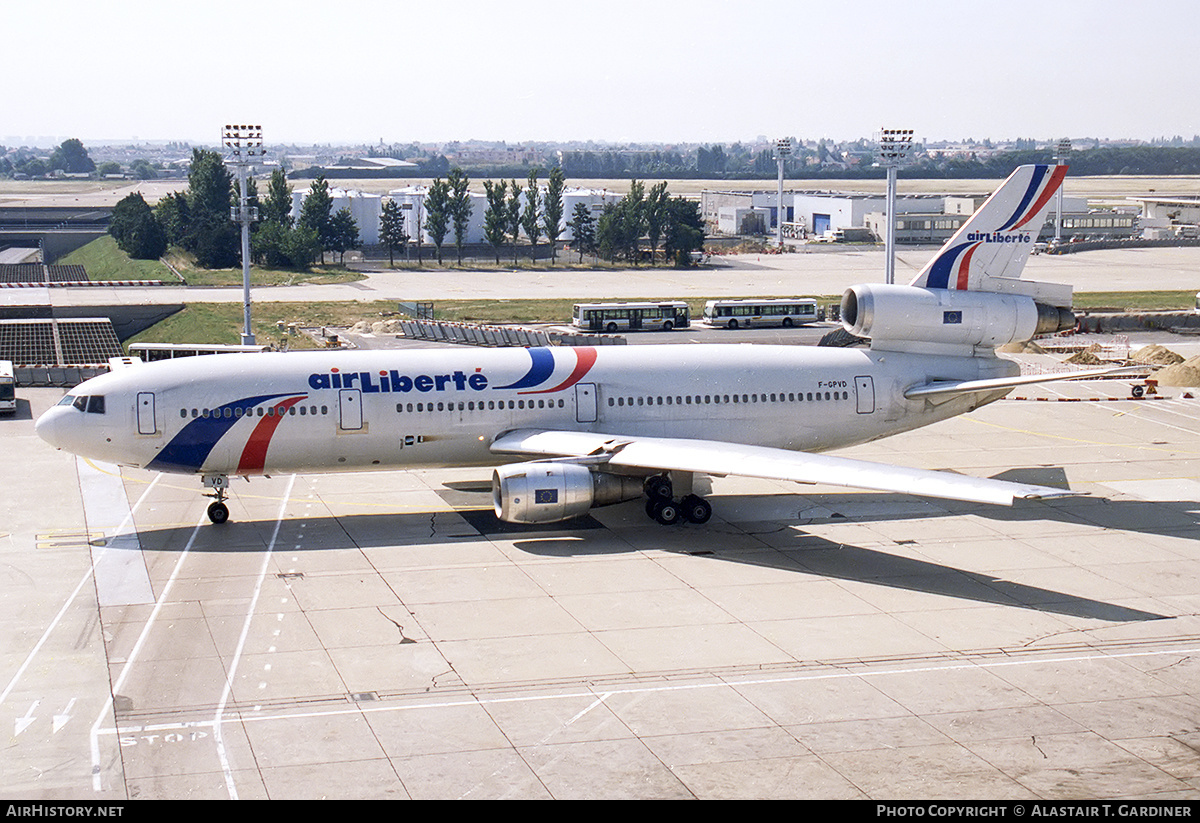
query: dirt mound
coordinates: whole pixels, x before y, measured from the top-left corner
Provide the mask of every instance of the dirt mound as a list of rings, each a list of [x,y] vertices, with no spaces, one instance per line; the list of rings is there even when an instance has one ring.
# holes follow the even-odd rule
[[[1084,350],[1077,353],[1066,359],[1066,363],[1078,365],[1101,365],[1105,363],[1090,350]]]
[[[1131,355],[1131,361],[1136,364],[1170,366],[1184,362],[1184,358],[1178,354],[1156,344],[1151,344],[1140,349]]]
[[[1153,378],[1161,385],[1165,386],[1200,387],[1200,354],[1181,362],[1167,366],[1154,373]]]
[[[997,350],[1003,353],[1016,353],[1039,354],[1044,354],[1046,350],[1031,340],[1029,341],[1008,343]]]

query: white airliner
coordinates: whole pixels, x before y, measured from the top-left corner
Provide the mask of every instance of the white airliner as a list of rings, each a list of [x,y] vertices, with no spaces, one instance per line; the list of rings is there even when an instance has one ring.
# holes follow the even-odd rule
[[[1061,496],[1070,491],[816,454],[929,425],[1004,397],[1015,385],[1057,378],[1020,377],[1018,365],[994,355],[997,346],[1074,326],[1070,287],[1019,279],[1066,166],[1029,165],[1018,168],[909,285],[859,285],[848,290],[841,303],[845,330],[870,341],[869,348],[745,345],[682,345],[236,354],[186,358],[119,369],[76,386],[37,421],[37,433],[50,444],[89,458],[156,471],[197,474],[215,499],[207,511],[214,524],[226,522],[228,477],[443,466],[499,465],[492,474],[496,516],[511,523],[547,523],[577,517],[598,506],[646,496],[646,512],[660,523],[707,522],[713,509],[692,487],[695,476],[751,476],[1009,505],[1016,499]]]

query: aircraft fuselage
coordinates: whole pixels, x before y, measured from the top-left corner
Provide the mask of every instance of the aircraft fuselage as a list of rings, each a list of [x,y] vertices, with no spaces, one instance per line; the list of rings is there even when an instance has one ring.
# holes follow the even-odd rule
[[[455,465],[488,465],[504,462],[488,448],[503,431],[530,428],[599,432],[631,436],[693,438],[814,452],[849,446],[953,417],[1005,394],[961,396],[939,404],[903,398],[905,388],[935,380],[1001,377],[1017,372],[1016,364],[993,357],[953,357],[804,346],[724,345],[657,345],[528,349],[457,349],[317,352],[193,357],[124,369],[90,380],[70,392],[73,397],[102,397],[102,411],[88,410],[86,402],[60,405],[39,422],[39,432],[51,443],[92,458],[166,472],[235,475],[368,470]]]

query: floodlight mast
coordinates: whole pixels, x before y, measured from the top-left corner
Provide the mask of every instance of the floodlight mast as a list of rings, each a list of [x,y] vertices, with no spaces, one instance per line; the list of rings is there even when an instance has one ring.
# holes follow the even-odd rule
[[[792,144],[791,137],[777,139],[776,144],[776,156],[778,168],[778,180],[776,209],[777,237],[777,246],[782,249],[783,245],[783,190],[784,168],[786,158],[792,154]]]
[[[1056,196],[1056,211],[1055,234],[1054,242],[1056,246],[1061,242],[1062,214],[1063,196],[1063,186],[1059,186]],[[1056,164],[1062,164],[1071,151],[1071,140],[1064,138],[1057,143],[1055,159]]]
[[[881,129],[879,141],[879,161],[887,170],[887,186],[885,235],[886,283],[893,284],[895,280],[895,262],[894,258],[896,222],[896,182],[897,170],[907,157],[912,147],[914,130],[896,129]]]
[[[223,133],[223,143],[230,152],[225,161],[236,166],[239,188],[239,204],[231,209],[231,219],[241,224],[241,247],[243,274],[243,300],[244,328],[241,337],[241,345],[255,345],[255,337],[251,328],[250,255],[249,232],[250,224],[258,219],[258,209],[249,205],[248,188],[249,168],[255,158],[264,155],[261,125],[225,125]]]

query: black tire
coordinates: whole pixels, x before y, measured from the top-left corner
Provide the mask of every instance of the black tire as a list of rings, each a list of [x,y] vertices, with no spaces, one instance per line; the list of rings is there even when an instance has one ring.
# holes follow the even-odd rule
[[[207,514],[212,523],[218,525],[226,523],[229,517],[229,510],[225,503],[219,501],[213,503],[208,507]]]
[[[617,332],[618,328],[616,323],[611,322],[607,324],[605,331],[609,333],[613,333]]]
[[[785,317],[782,322],[782,326],[785,328],[792,328],[794,324],[790,317]]]
[[[656,475],[646,479],[644,486],[644,491],[649,499],[656,502],[665,501],[670,501],[673,497],[673,488],[670,478],[663,475]]]
[[[674,327],[672,321],[664,321],[662,328],[664,331],[672,331]]]
[[[735,330],[739,328],[739,321],[735,318],[728,320],[727,327],[728,329]]]
[[[655,503],[653,510],[653,517],[658,523],[668,526],[678,523],[682,515],[680,508],[674,501],[668,500]]]
[[[711,504],[703,498],[696,495],[688,495],[680,502],[680,506],[687,521],[696,524],[704,524],[711,518],[712,512]]]

